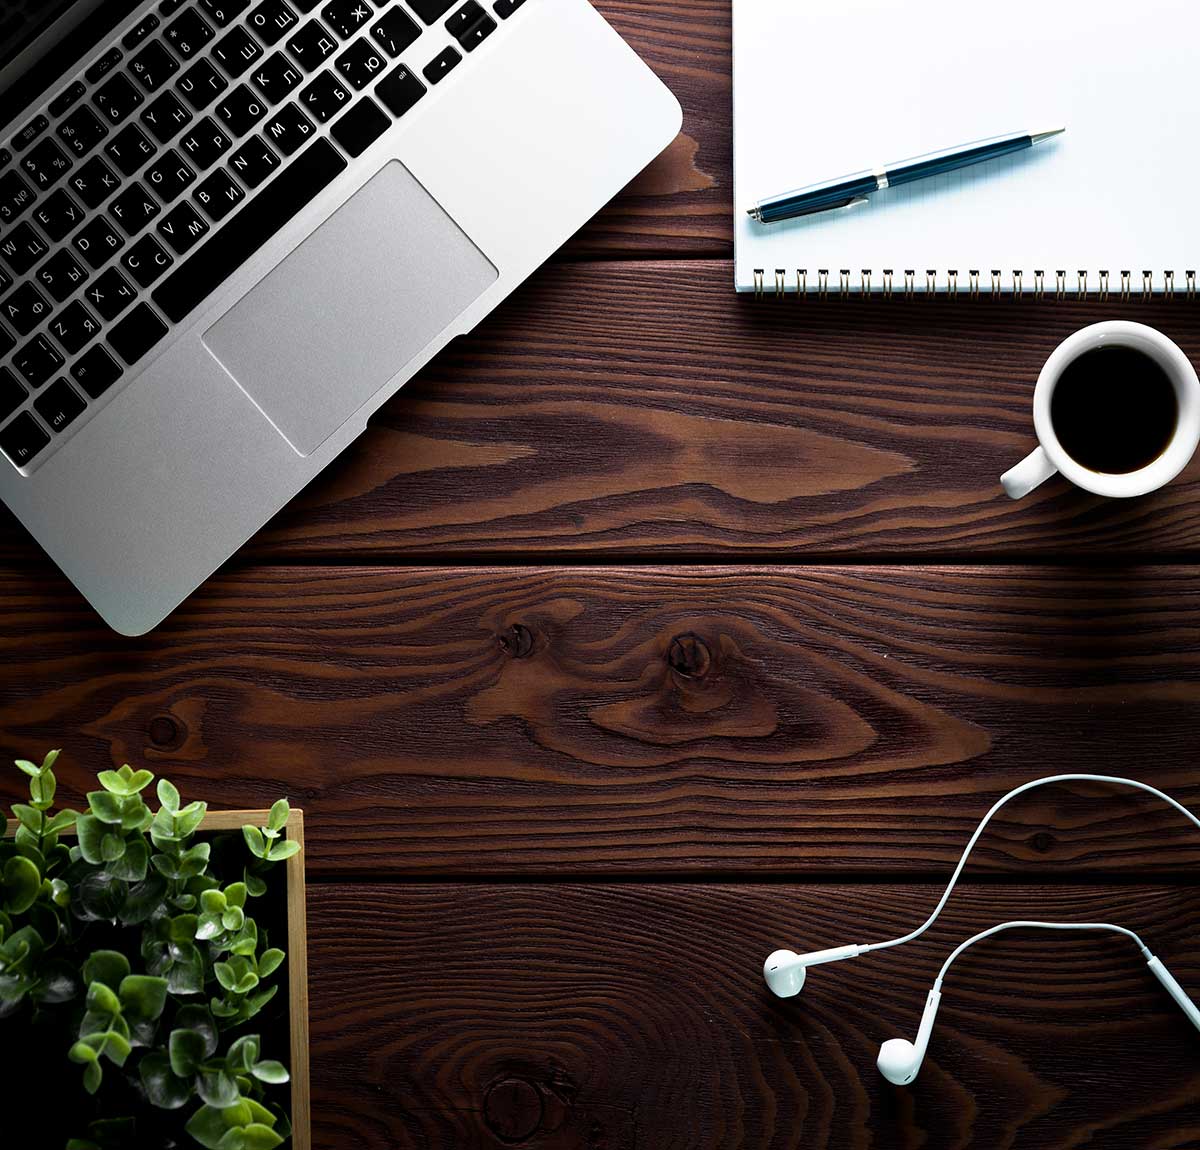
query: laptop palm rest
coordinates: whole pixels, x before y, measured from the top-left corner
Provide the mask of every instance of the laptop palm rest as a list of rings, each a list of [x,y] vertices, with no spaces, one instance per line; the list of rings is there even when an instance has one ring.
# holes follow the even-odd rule
[[[299,453],[308,456],[407,363],[450,325],[499,277],[495,267],[401,163],[392,160],[203,335],[206,346]]]

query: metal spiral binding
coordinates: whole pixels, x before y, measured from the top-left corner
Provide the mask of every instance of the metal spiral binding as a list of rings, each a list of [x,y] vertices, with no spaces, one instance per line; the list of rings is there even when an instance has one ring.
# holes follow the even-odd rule
[[[915,293],[915,269],[907,269],[904,274],[905,278],[905,299],[911,299]]]
[[[1196,272],[1193,270],[1186,270],[1187,292],[1187,299],[1193,302],[1196,298]]]
[[[931,298],[936,295],[936,269],[928,269],[926,273],[926,296]]]
[[[1045,295],[1045,271],[1040,269],[1035,269],[1034,274],[1034,296],[1035,300],[1040,301],[1044,299]]]
[[[863,298],[869,300],[871,297],[872,269],[862,269],[860,289]]]
[[[1001,280],[1001,271],[998,269],[993,269],[991,273],[991,294],[993,298],[999,298],[1002,293]]]
[[[840,269],[839,276],[839,294],[840,298],[845,299],[849,297],[850,293],[850,269]]]
[[[820,299],[824,300],[828,298],[828,278],[829,274],[828,269],[818,269],[818,294]]]
[[[1166,270],[1164,273],[1164,298],[1170,300],[1174,299],[1175,293],[1174,270]]]
[[[980,293],[980,274],[978,269],[969,269],[969,290],[970,298],[974,300],[978,300]]]
[[[1013,295],[1014,301],[1019,300],[1023,292],[1023,271],[1019,269],[1014,269],[1013,274]]]
[[[785,269],[777,268],[775,274],[775,292],[776,298],[783,298],[786,291],[786,273]]]
[[[890,301],[893,297],[893,273],[892,269],[884,269],[882,274],[883,276],[883,292],[884,298]]]
[[[949,299],[956,299],[958,292],[958,273],[957,269],[951,269],[947,271],[947,294]]]
[[[1099,297],[1101,302],[1108,303],[1109,293],[1109,270],[1102,270],[1099,272],[1100,286],[1100,292]]]
[[[754,279],[754,294],[756,298],[761,299],[763,295],[763,285],[764,269],[756,268],[753,273]]]
[[[1131,297],[1131,273],[1127,270],[1121,271],[1121,298],[1122,302],[1128,302]]]

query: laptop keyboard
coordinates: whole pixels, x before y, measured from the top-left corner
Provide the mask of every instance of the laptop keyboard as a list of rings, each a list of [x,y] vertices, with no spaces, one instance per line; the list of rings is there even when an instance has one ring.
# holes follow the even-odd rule
[[[370,146],[523,5],[526,0],[403,0],[166,0],[136,20],[0,149],[0,451],[20,470],[43,461],[68,430],[76,430],[169,333]]]

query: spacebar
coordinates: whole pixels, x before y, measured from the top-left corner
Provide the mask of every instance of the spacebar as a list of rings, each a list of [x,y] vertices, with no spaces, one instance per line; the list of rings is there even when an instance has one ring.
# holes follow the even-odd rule
[[[320,138],[259,192],[152,293],[153,300],[173,322],[178,323],[228,278],[338,175],[348,164],[329,142]]]

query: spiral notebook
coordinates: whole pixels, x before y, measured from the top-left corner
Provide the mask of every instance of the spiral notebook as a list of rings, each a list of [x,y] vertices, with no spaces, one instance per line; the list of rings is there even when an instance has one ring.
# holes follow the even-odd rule
[[[993,4],[950,0],[734,0],[735,284],[740,292],[902,295],[929,292],[984,296],[1017,292],[1063,296],[1161,293],[1194,297],[1200,256],[1200,152],[1194,137],[1200,6],[1188,0],[1011,0]],[[1006,132],[1065,127],[1066,134],[1022,153],[873,195],[865,205],[769,225],[752,222],[745,210],[759,199],[829,178]]]

